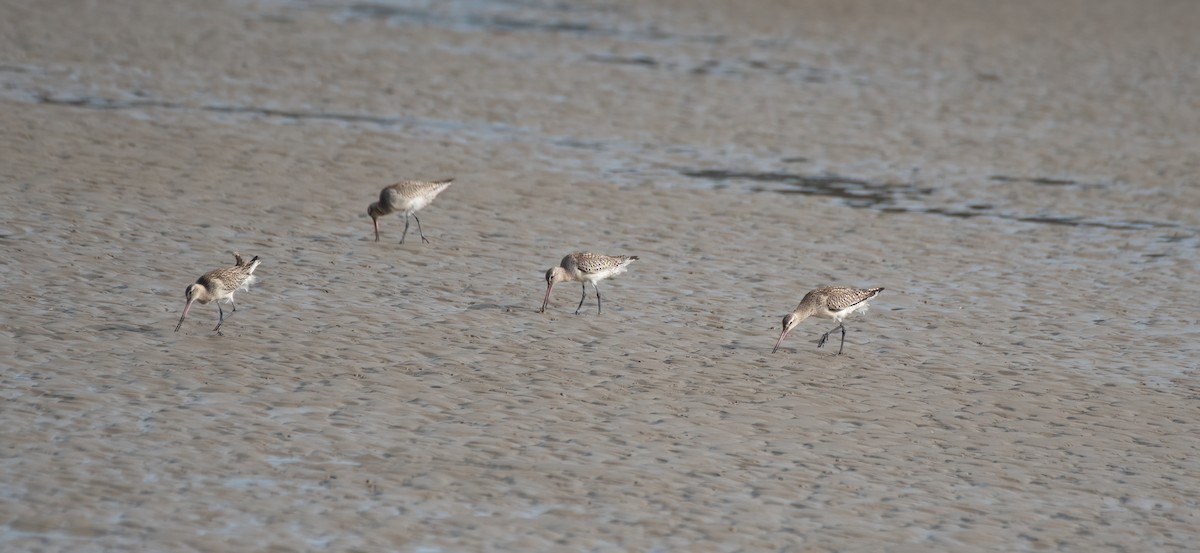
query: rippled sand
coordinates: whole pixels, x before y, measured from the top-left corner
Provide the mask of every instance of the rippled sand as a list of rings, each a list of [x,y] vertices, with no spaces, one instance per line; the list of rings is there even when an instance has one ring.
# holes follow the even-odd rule
[[[744,551],[1195,550],[1200,502],[1196,420],[1197,294],[1196,5],[1164,1],[1136,9],[1118,2],[919,3],[611,2],[571,5],[459,3],[389,12],[275,1],[207,4],[119,2],[19,4],[0,23],[0,282],[0,396],[0,549],[15,551],[482,551]],[[867,314],[849,319],[844,356],[814,345],[829,321],[807,320],[771,355],[781,319],[809,288],[828,283],[886,287]],[[547,313],[538,315],[546,269],[574,249],[640,256],[627,274],[602,284],[605,312],[596,317],[593,297],[577,317],[578,286],[558,286]],[[366,208],[391,181],[453,176],[457,182],[419,215],[430,244],[400,240],[402,217],[382,218],[383,241],[375,244]],[[196,306],[177,334],[184,288],[206,270],[231,264],[233,250],[265,260],[218,337],[214,306]],[[803,176],[834,173],[863,181],[781,193]]]

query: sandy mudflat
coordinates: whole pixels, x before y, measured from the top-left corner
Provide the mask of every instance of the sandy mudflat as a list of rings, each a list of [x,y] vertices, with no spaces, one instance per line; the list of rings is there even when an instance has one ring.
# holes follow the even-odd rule
[[[0,551],[1193,551],[1200,548],[1198,249],[1200,243],[1199,4],[1191,2],[584,2],[312,3],[279,1],[113,2],[4,2],[0,26]],[[812,287],[828,283],[887,287],[866,315],[849,320],[845,355],[814,345],[829,321],[806,321],[771,355],[781,318]],[[605,312],[597,317],[593,297],[575,317],[579,286],[559,285],[547,314],[538,314],[546,269],[574,249],[641,256],[626,275],[602,284]],[[238,310],[215,337],[216,308],[198,305],[177,334],[184,288],[209,269],[230,265],[234,251],[263,257],[259,285],[238,295]],[[383,218],[384,241],[374,243],[366,207],[391,181],[452,176],[458,181],[419,216],[430,244],[400,239],[402,217]]]

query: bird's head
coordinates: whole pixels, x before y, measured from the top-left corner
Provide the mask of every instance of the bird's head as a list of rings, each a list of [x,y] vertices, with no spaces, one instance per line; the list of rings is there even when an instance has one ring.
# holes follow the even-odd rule
[[[205,289],[200,283],[195,283],[188,286],[185,290],[185,300],[190,303],[198,299],[201,294]]]
[[[546,282],[548,286],[552,286],[557,283],[569,280],[569,276],[566,270],[560,266],[556,266],[547,270],[545,277]]]
[[[805,318],[793,312],[784,317],[782,323],[782,331],[772,351],[774,353],[778,348],[780,344],[787,334],[801,322]]]
[[[784,317],[782,321],[782,325],[783,333],[787,333],[791,330],[801,322],[801,318],[797,314],[793,313],[790,313]]]

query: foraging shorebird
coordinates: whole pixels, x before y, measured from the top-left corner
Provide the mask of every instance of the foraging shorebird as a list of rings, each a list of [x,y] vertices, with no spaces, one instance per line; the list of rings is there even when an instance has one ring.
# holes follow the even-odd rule
[[[213,330],[219,334],[224,318],[220,304],[220,300],[228,300],[236,313],[236,306],[233,295],[236,291],[247,289],[257,279],[252,274],[261,261],[257,255],[247,263],[238,252],[234,252],[236,266],[217,269],[207,272],[185,290],[186,305],[175,331],[178,332],[193,303],[205,304],[216,301],[219,312],[219,322]]]
[[[569,254],[563,258],[559,266],[549,269],[546,273],[547,288],[543,305],[539,312],[545,312],[554,285],[559,282],[565,282],[576,281],[581,282],[583,293],[575,314],[578,314],[586,297],[586,284],[591,283],[596,292],[597,300],[597,314],[601,313],[601,297],[597,285],[600,281],[626,272],[628,265],[639,258],[635,256],[610,256],[592,253],[577,252]]]
[[[416,181],[404,181],[386,187],[381,190],[379,201],[369,205],[368,213],[373,220],[376,242],[380,240],[378,217],[399,211],[405,214],[405,230],[399,243],[403,244],[409,227],[409,215],[417,220],[418,228],[421,238],[425,242],[430,242],[424,236],[415,213],[432,202],[435,197],[452,184],[454,178],[430,182]]]
[[[812,316],[835,319],[840,325],[822,335],[817,346],[822,347],[832,332],[840,329],[842,338],[838,353],[839,356],[844,348],[845,330],[842,320],[856,312],[865,312],[868,308],[868,301],[884,289],[883,287],[864,289],[845,287],[822,287],[808,292],[794,311],[784,317],[782,332],[772,352],[774,353],[788,333],[802,321]]]

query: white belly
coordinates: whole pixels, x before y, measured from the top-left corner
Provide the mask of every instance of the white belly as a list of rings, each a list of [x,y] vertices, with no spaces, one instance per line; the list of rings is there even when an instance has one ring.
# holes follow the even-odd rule
[[[869,309],[868,301],[864,301],[842,310],[832,313],[832,318],[836,320],[840,323],[846,318],[857,312],[864,313]]]

